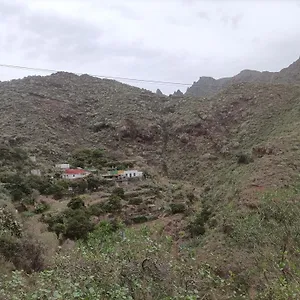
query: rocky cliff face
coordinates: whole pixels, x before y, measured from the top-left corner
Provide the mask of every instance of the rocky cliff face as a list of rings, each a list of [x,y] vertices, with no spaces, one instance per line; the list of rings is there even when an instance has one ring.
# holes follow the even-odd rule
[[[164,96],[164,95],[160,89],[157,89],[156,91],[156,95],[160,96]]]
[[[287,84],[300,84],[300,59],[299,59],[288,67],[284,69],[279,72],[262,72],[251,70],[244,70],[235,76],[230,78],[222,78],[217,80],[213,78],[209,77],[202,77],[189,88],[187,90],[186,95],[190,96],[203,97],[211,96],[219,92],[223,89],[233,84],[246,82],[251,83],[260,83]]]

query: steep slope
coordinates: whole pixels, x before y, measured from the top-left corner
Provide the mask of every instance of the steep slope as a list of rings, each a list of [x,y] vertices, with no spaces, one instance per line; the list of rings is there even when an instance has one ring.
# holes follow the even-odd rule
[[[75,148],[92,146],[103,147],[109,145],[112,149],[123,153],[129,149],[122,148],[118,140],[133,137],[138,141],[151,141],[155,144],[154,135],[157,130],[156,125],[160,109],[160,103],[163,103],[164,99],[148,91],[132,87],[110,80],[103,80],[87,76],[80,76],[64,73],[58,73],[53,75],[44,77],[29,77],[22,80],[16,80],[9,82],[1,82],[0,87],[0,110],[1,118],[0,129],[2,133],[2,137],[7,143],[16,144],[27,148],[38,155],[54,159],[62,155],[66,155]],[[138,117],[139,127],[134,126]]]
[[[122,274],[138,274],[133,283],[138,282],[142,291],[150,282],[143,272],[122,272],[124,266],[128,267],[127,257],[137,266],[148,258],[165,263],[168,267],[162,277],[167,279],[178,278],[178,282],[157,280],[153,286],[155,293],[160,282],[162,292],[169,286],[179,287],[185,298],[189,282],[193,291],[199,291],[194,298],[213,299],[288,299],[291,293],[275,298],[273,289],[286,292],[286,282],[297,283],[292,292],[299,299],[299,231],[300,191],[298,182],[300,169],[300,86],[287,84],[245,83],[234,84],[209,99],[185,96],[163,97],[113,81],[62,73],[45,77],[32,77],[0,84],[0,124],[1,136],[6,144],[28,148],[46,161],[56,161],[79,147],[103,147],[120,158],[137,158],[143,161],[145,167],[160,173],[159,179],[145,185],[145,181],[129,194],[131,202],[134,194],[146,193],[153,214],[160,219],[151,221],[148,225],[159,242],[169,247],[164,248],[150,241],[149,237],[139,233],[134,237],[127,229],[124,240],[118,230],[113,244],[106,240],[107,232],[95,236],[89,256],[85,250],[78,266],[94,266],[96,261],[101,264],[105,261],[103,272],[97,264],[97,271],[101,276],[93,286],[92,292],[109,277],[112,284],[109,289],[115,291],[117,281],[130,292]],[[30,278],[31,282],[39,282],[51,292],[53,279],[60,278],[62,270],[66,269],[68,274],[78,274],[69,268],[78,264],[78,253],[67,250],[68,258],[62,268],[61,261],[51,270],[59,270],[47,275],[41,282],[39,277]],[[188,211],[169,216],[164,208],[174,200],[181,201],[189,199]],[[96,273],[88,267],[76,268],[82,276],[74,276],[86,284]],[[143,203],[133,211],[131,205],[124,205],[129,216],[147,210],[147,203]],[[27,293],[21,289],[16,289],[13,281],[13,288],[2,287],[1,291]],[[89,201],[103,200],[100,196],[91,193]],[[294,70],[282,71],[297,76],[297,65]],[[159,299],[169,295],[156,294],[150,299]],[[165,255],[174,252],[174,257],[167,261]],[[111,247],[115,243],[121,248],[117,252]],[[37,284],[30,283],[29,287],[36,291]],[[173,266],[176,271],[176,277],[168,268]],[[249,77],[242,73],[243,78],[255,78],[255,73]],[[148,297],[141,294],[135,299],[144,299]],[[108,285],[100,290],[107,293]],[[102,256],[106,248],[108,256]],[[6,282],[7,278],[3,278],[0,282]],[[254,297],[255,293],[263,297]]]
[[[160,97],[150,92],[112,81],[64,73],[59,73],[46,77],[30,77],[0,84],[0,114],[1,118],[0,129],[5,143],[24,147],[46,161],[54,162],[65,157],[71,152],[81,147],[99,147],[104,148],[121,159],[138,158],[162,174],[171,178],[193,182],[201,186],[214,185],[219,181],[224,183],[228,178],[228,169],[236,170],[236,177],[229,180],[236,180],[240,189],[247,188],[256,183],[267,185],[278,184],[287,184],[298,170],[298,163],[293,149],[298,147],[299,87],[286,85],[242,84],[235,84],[209,100],[187,97]],[[237,164],[237,156],[242,153],[257,157],[252,164],[242,168]],[[282,159],[294,164],[294,171],[288,172],[285,179],[280,178],[281,170],[279,166]],[[271,148],[271,155],[261,155],[256,153]]]
[[[270,185],[275,184],[279,185],[286,184],[292,179],[288,176],[295,176],[299,170],[298,146],[299,142],[298,136],[299,132],[298,128],[300,113],[300,88],[286,85],[238,84],[231,87],[207,101],[195,99],[186,100],[187,105],[180,105],[173,117],[176,121],[173,126],[173,137],[177,135],[177,139],[172,139],[169,145],[169,152],[174,154],[174,160],[171,164],[176,161],[176,169],[170,165],[170,175],[176,176],[177,172],[186,179],[206,183],[210,180],[212,185],[221,178],[223,182],[233,174],[227,171],[237,171],[235,179],[241,184],[241,188],[248,187],[253,184]],[[237,165],[237,157],[240,153],[244,153],[254,158],[254,162],[243,167]],[[170,149],[183,149],[175,152]],[[281,173],[286,170],[286,177]]]
[[[244,70],[235,76],[227,78],[222,78],[217,80],[213,78],[209,77],[202,77],[189,88],[187,90],[186,95],[194,96],[199,97],[204,97],[211,96],[219,92],[223,89],[233,84],[246,82],[251,83],[258,83],[289,84],[299,84],[300,80],[300,58],[288,67],[283,69],[279,72],[268,72],[266,71],[262,72],[251,70]]]

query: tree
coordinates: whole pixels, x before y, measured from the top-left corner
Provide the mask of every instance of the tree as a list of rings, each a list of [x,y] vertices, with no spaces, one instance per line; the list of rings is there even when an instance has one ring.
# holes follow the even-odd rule
[[[94,176],[93,175],[89,175],[91,176],[88,176],[86,180],[87,180],[87,187],[89,191],[93,191],[98,189],[100,184],[100,180]]]
[[[81,209],[76,209],[78,210],[73,210],[73,213],[69,213],[65,223],[65,230],[64,235],[65,237],[73,240],[82,239],[86,239],[88,235],[88,233],[92,231],[94,229],[94,225],[90,220],[90,218],[86,211]]]
[[[103,208],[105,211],[110,213],[120,211],[122,207],[121,200],[121,198],[119,196],[115,195],[112,194],[109,198],[107,202],[105,203],[104,204]]]
[[[66,206],[74,210],[77,209],[84,208],[85,206],[85,204],[83,200],[79,197],[73,197]]]
[[[88,187],[87,181],[84,179],[79,179],[74,181],[70,184],[73,189],[74,192],[78,194],[82,194],[85,193],[85,192]]]
[[[125,193],[123,188],[119,187],[115,188],[112,192],[112,195],[117,196],[122,199],[126,198],[125,197]]]

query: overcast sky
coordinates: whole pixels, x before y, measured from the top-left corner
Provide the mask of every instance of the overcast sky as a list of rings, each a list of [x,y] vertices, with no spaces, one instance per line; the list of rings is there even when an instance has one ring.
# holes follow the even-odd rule
[[[8,64],[70,71],[108,76],[114,76],[189,83],[198,80],[200,76],[211,76],[217,78],[235,75],[244,69],[251,69],[277,71],[287,66],[300,57],[300,2],[291,0],[212,1],[190,0],[38,0],[0,0],[0,64]],[[34,74],[47,75],[47,73],[24,71],[4,68],[0,68],[0,81]],[[143,83],[138,85],[155,91],[159,87],[164,93],[169,93],[179,88],[185,92],[186,87]],[[135,86],[135,82],[125,82]]]

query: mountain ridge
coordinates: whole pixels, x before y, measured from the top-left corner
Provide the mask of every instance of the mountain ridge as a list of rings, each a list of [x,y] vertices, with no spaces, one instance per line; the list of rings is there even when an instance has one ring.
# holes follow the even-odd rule
[[[263,83],[294,84],[300,83],[300,58],[294,62],[287,67],[278,72],[260,71],[245,69],[236,75],[232,77],[228,77],[217,79],[215,79],[212,77],[201,76],[197,82],[194,82],[192,86],[187,89],[185,95],[200,97],[208,97],[213,95],[219,92],[223,89],[231,85],[236,83],[249,82]]]

